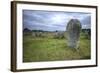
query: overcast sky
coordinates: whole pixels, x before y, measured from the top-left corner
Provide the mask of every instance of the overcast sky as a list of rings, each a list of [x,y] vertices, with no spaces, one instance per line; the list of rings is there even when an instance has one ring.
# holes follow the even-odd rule
[[[41,11],[37,10],[39,11],[35,10],[23,10],[23,28],[27,28],[31,30],[38,30],[53,31],[57,31],[55,30],[61,31],[65,31],[66,29],[67,24],[70,19],[79,19],[81,23],[82,27],[82,28],[86,29],[91,27],[91,14],[90,13],[86,13],[72,12],[67,12],[53,11]]]

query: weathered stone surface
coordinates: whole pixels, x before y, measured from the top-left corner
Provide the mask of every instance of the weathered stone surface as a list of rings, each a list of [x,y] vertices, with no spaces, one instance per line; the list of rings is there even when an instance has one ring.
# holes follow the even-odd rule
[[[68,22],[67,26],[66,31],[67,29],[67,39],[68,43],[67,41],[69,47],[74,48],[78,48],[79,42],[80,33],[81,29],[81,24],[79,20],[77,19],[72,19]]]

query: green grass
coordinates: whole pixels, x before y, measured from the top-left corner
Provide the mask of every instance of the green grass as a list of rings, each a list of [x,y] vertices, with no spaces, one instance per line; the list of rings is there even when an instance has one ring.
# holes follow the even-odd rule
[[[90,49],[90,40],[86,39],[82,36],[80,38],[79,50],[78,51],[75,49],[71,48],[67,46],[67,41],[66,39],[62,39],[46,38],[41,38],[37,37],[39,38],[34,38],[31,36],[24,36],[23,41],[23,62],[31,62],[44,61],[48,61],[63,60],[75,60],[86,59],[90,59],[91,56],[89,55],[91,54]]]

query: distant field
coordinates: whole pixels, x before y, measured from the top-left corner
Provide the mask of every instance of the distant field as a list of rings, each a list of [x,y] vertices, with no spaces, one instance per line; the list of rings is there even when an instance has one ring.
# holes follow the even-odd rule
[[[23,36],[23,62],[31,62],[44,61],[48,61],[63,60],[75,60],[86,59],[90,59],[91,57],[90,53],[91,54],[90,50],[91,52],[90,41],[91,43],[90,39],[88,39],[83,35],[85,34],[81,34],[80,39],[79,50],[76,50],[67,46],[67,42],[68,43],[66,38],[60,39],[58,39],[50,37],[51,38],[47,37],[42,38],[44,37],[32,37],[32,35]]]

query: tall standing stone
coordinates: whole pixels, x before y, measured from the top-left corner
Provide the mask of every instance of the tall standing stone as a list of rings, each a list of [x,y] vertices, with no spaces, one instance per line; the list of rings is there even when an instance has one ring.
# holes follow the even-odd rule
[[[68,42],[67,42],[69,47],[74,48],[78,48],[79,42],[80,33],[81,29],[81,24],[79,20],[77,19],[72,19],[68,22],[67,26],[66,31],[67,29],[67,38]]]

